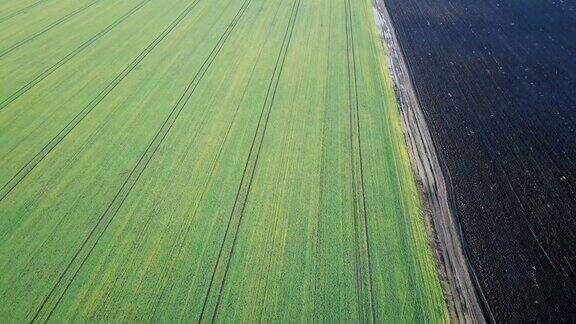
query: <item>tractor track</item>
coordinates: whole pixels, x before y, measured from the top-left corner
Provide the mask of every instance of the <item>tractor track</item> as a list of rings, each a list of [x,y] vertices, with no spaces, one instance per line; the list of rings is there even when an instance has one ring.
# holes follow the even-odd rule
[[[110,93],[121,83],[123,79],[133,71],[138,65],[179,23],[196,5],[201,0],[196,0],[188,7],[155,39],[118,75],[82,110],[54,137],[46,144],[42,150],[16,173],[0,190],[0,202],[29,174],[29,173],[87,116]]]
[[[32,80],[8,97],[0,102],[0,111],[4,108],[24,94],[33,87],[49,76],[74,57],[113,29],[152,0],[144,0],[125,14],[111,24],[83,43],[73,51],[69,53],[53,65],[38,75]]]
[[[43,29],[34,33],[6,48],[0,51],[0,58],[10,53],[19,47],[23,45],[37,37],[48,32],[52,29],[63,23],[69,19],[86,10],[102,0],[95,0],[82,7],[78,8],[55,21],[47,26]]]
[[[220,302],[223,289],[234,251],[242,218],[251,187],[253,177],[271,111],[274,101],[276,92],[282,72],[290,43],[300,5],[300,0],[295,0],[293,4],[290,19],[283,40],[282,44],[268,88],[265,101],[263,105],[259,120],[245,166],[240,184],[221,245],[210,281],[208,290],[205,296],[199,322],[206,321],[208,302],[213,292],[215,282],[219,282],[215,299],[216,299],[209,322],[215,322]],[[230,245],[227,250],[227,259],[223,261],[223,254],[227,245]],[[220,270],[223,266],[223,274],[219,280],[215,279]],[[239,219],[231,234],[232,223],[234,219]],[[230,244],[225,244],[230,240]]]

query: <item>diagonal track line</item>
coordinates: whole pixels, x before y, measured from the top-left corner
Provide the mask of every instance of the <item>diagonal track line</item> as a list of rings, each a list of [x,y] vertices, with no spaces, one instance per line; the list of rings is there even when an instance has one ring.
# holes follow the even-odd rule
[[[71,284],[113,219],[156,152],[160,146],[205,74],[217,56],[244,13],[251,0],[246,0],[240,8],[206,59],[189,84],[177,103],[173,108],[154,138],[136,164],[118,192],[80,247],[66,268],[61,274],[55,285],[38,310],[33,320],[45,322],[50,318],[68,288]],[[200,0],[196,0],[189,8],[193,7]]]
[[[256,68],[265,48],[265,44],[262,44],[258,52],[258,55],[256,61],[252,67],[249,77],[240,100],[238,102],[232,119],[228,125],[224,138],[222,141],[210,170],[207,179],[211,178],[216,168],[216,163],[224,150],[224,147],[232,131],[232,128],[236,121],[236,117],[239,113],[242,103],[246,97],[248,91],[249,85],[254,77]],[[193,226],[193,219],[197,215],[200,204],[198,204],[194,209],[182,235],[179,239],[180,245],[176,255],[172,260],[173,260],[169,273],[173,273],[175,268],[176,262],[182,253],[184,246],[184,241],[191,231]],[[157,300],[154,312],[156,315],[160,303],[167,290],[171,289],[172,285],[168,284],[163,287],[162,292]],[[204,195],[208,190],[208,184],[211,180],[207,180],[203,190],[198,201],[202,201]],[[274,17],[275,19],[277,17],[281,4],[280,4],[276,10]],[[271,30],[266,38],[266,39],[272,34]],[[156,318],[154,315],[152,318]]]
[[[74,57],[113,29],[152,0],[144,0],[104,29],[83,43],[56,63],[38,75],[14,93],[2,101],[0,103],[0,111],[40,82],[57,70]]]
[[[292,36],[300,4],[300,0],[295,0],[293,4],[291,15],[276,62],[274,70],[268,88],[256,131],[253,139],[240,184],[227,225],[210,281],[208,290],[205,296],[199,322],[209,321],[213,323],[216,319],[218,309],[221,299],[223,289],[236,243],[238,230],[239,230],[246,203],[250,190],[264,136],[267,128],[268,121],[274,101],[276,92]],[[215,304],[211,311],[211,315],[206,315],[209,307],[208,304],[210,297],[213,293],[217,293]],[[215,279],[220,270],[224,271],[219,281]],[[238,218],[235,228],[231,224]],[[226,257],[222,256],[226,253]]]
[[[0,51],[0,58],[8,54],[16,49],[21,46],[37,37],[49,31],[62,23],[63,23],[78,14],[91,7],[97,3],[102,0],[95,0],[88,4],[71,12],[55,21],[47,26],[41,30],[17,42],[5,49]]]
[[[133,70],[179,23],[196,5],[201,0],[196,0],[191,4],[159,35],[126,67],[83,109],[53,138],[45,145],[43,149],[39,152],[10,179],[0,190],[0,202],[58,145],[84,118]],[[141,3],[142,6],[150,0]]]
[[[28,6],[18,10],[1,18],[0,19],[0,23],[1,23],[14,17],[27,11],[28,10],[33,8],[39,5],[44,2],[46,2],[46,0],[40,0]]]

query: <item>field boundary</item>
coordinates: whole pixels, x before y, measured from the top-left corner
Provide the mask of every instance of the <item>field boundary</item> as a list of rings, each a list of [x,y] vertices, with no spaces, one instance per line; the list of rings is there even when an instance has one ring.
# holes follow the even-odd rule
[[[295,0],[293,4],[291,15],[289,21],[270,82],[260,116],[258,125],[256,129],[240,183],[222,242],[203,304],[202,310],[200,315],[199,322],[206,321],[205,317],[210,316],[210,322],[214,322],[216,318],[231,259],[232,259],[239,230],[250,191],[254,173],[257,166],[260,151],[263,141],[272,107],[274,103],[275,96],[287,55],[300,5],[300,0]],[[215,282],[220,282],[218,284],[216,299],[211,315],[206,315],[209,300],[211,296]],[[232,234],[230,230],[232,223],[238,217],[237,223]],[[227,246],[226,261],[222,261],[222,255]],[[220,279],[215,280],[218,273],[223,272]],[[225,244],[230,240],[229,244]]]
[[[0,58],[8,54],[19,47],[39,36],[49,31],[64,22],[87,9],[91,7],[102,0],[95,0],[80,8],[78,8],[69,13],[55,21],[50,24],[41,30],[32,34],[17,42],[12,45],[4,50],[0,51]]]
[[[196,5],[201,0],[196,0],[193,4],[185,9],[178,17],[181,20],[175,20],[159,35],[127,66],[109,84],[83,109],[54,137],[45,145],[43,149],[39,152],[12,177],[0,190],[0,202],[32,171],[69,133],[119,84],[134,69],[176,26]],[[147,0],[141,3],[142,6],[151,0]]]
[[[39,83],[58,69],[86,48],[97,41],[100,38],[112,30],[137,11],[152,0],[144,0],[105,28],[90,38],[64,57],[30,81],[0,103],[0,110],[1,110],[17,99],[37,84]]]
[[[412,169],[417,178],[418,189],[424,209],[424,215],[427,227],[429,242],[433,245],[435,258],[441,281],[442,288],[451,319],[458,323],[483,323],[487,321],[480,301],[484,299],[481,291],[477,289],[476,279],[467,259],[460,226],[450,206],[448,188],[450,181],[449,175],[445,172],[426,122],[412,83],[407,65],[404,60],[402,50],[397,40],[392,23],[383,0],[374,0],[374,15],[383,45],[387,50],[388,67],[393,80],[394,90],[401,115],[402,124],[411,162]]]

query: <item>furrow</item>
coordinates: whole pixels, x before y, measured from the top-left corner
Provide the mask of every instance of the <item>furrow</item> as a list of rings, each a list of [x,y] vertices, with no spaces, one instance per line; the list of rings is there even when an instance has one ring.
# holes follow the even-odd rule
[[[300,4],[300,0],[295,0],[293,4],[290,18],[269,85],[258,123],[240,183],[217,259],[210,281],[209,287],[204,300],[199,322],[215,322],[227,273],[230,265],[230,261],[232,257],[246,202],[249,194],[253,176],[256,168],[260,150],[273,104],[276,92],[292,36]],[[209,306],[209,302],[215,299],[214,306]],[[211,311],[211,315],[207,315],[207,311]],[[236,226],[231,226],[234,221]],[[214,288],[215,284],[219,288]],[[222,256],[226,253],[226,257]],[[219,278],[216,279],[217,274]]]
[[[37,84],[53,73],[78,54],[119,25],[125,20],[131,16],[152,0],[144,0],[125,14],[101,31],[83,43],[56,63],[45,70],[21,88],[1,102],[0,103],[0,110],[1,110],[17,99]]]
[[[116,88],[127,75],[136,68],[141,61],[169,34],[179,23],[196,5],[201,0],[195,0],[192,4],[185,9],[162,33],[155,39],[123,70],[83,109],[55,136],[45,145],[43,149],[39,152],[25,165],[21,169],[13,178],[0,189],[0,201],[6,197],[54,148],[108,95],[114,88]],[[134,8],[132,13],[151,0],[146,0],[140,4],[138,8]]]
[[[250,0],[246,0],[241,7],[195,75],[182,95],[147,148],[134,167],[118,192],[80,247],[66,268],[38,311],[33,321],[47,321],[53,312],[94,248],[110,224],[127,197],[160,146],[198,85],[234,29],[238,21],[243,15]],[[176,19],[181,21],[200,0],[196,0]]]
[[[78,14],[91,7],[97,3],[102,0],[96,0],[86,5],[71,12],[64,16],[47,26],[43,29],[17,42],[4,50],[0,51],[0,58],[8,54],[19,47],[39,36],[49,31],[53,28],[57,26]]]

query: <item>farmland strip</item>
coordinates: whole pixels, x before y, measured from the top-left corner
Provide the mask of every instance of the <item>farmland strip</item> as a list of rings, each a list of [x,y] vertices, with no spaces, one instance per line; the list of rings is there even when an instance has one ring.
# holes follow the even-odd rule
[[[370,238],[371,268],[374,309],[379,321],[383,318],[392,321],[424,322],[431,321],[446,322],[445,304],[442,297],[437,275],[426,236],[421,207],[417,194],[415,183],[409,167],[409,161],[395,98],[383,50],[374,23],[374,13],[370,1],[366,1],[367,6],[354,6],[351,15],[354,31],[359,120],[361,125],[360,132],[362,143],[362,162],[368,225],[367,229]]]
[[[0,111],[4,108],[51,74],[100,38],[105,35],[140,9],[151,0],[144,0],[104,29],[83,43],[52,66],[45,70],[14,93],[1,102],[0,103]]]
[[[240,226],[247,198],[249,194],[255,168],[256,168],[259,154],[268,121],[278,85],[291,39],[300,4],[300,0],[295,0],[293,4],[291,16],[284,36],[282,44],[269,85],[256,130],[250,149],[247,161],[245,165],[241,182],[238,190],[218,255],[217,260],[210,281],[209,287],[204,300],[202,310],[200,317],[200,322],[207,321],[206,317],[210,317],[210,323],[215,321],[226,277],[230,264],[230,260],[233,254],[238,231]],[[235,229],[229,234],[232,222],[236,217],[238,220]],[[218,286],[216,296],[212,296],[215,282]],[[212,307],[208,306],[209,301],[215,298],[215,305]],[[222,261],[224,248],[226,247],[226,261]],[[221,272],[223,266],[223,274],[215,281],[216,276]],[[211,315],[206,314],[207,308],[211,308]],[[228,240],[230,234],[233,237]],[[230,245],[229,249],[226,245]],[[226,243],[231,240],[229,244]]]
[[[201,0],[196,0],[188,7],[155,39],[114,79],[81,111],[53,138],[45,145],[43,149],[39,152],[25,165],[21,169],[13,178],[0,189],[0,201],[6,197],[34,168],[39,163],[51,152],[53,148],[61,142],[88,114],[140,63],[179,23],[196,5]],[[139,9],[150,0],[146,0],[141,3],[125,16],[124,19]]]
[[[69,264],[61,275],[58,281],[37,312],[34,321],[44,318],[48,320],[70,285],[105,231],[148,164],[160,146],[189,99],[234,29],[240,19],[243,15],[251,0],[245,0],[243,4],[238,11],[202,65],[193,78],[175,106],[170,113],[146,150],[132,170],[117,194],[84,241]],[[197,0],[186,9],[186,14],[179,16],[180,20],[201,0]]]
[[[256,62],[253,66],[250,72],[250,76],[243,91],[241,98],[238,102],[234,111],[233,116],[228,125],[223,139],[211,164],[208,179],[212,178],[218,161],[220,157],[231,132],[233,125],[236,121],[241,105],[247,94],[249,86],[254,77],[256,68],[259,60],[256,60]],[[187,223],[185,231],[182,232],[183,236],[178,240],[181,242],[179,245],[178,251],[170,267],[171,268],[170,273],[175,272],[175,261],[181,256],[184,245],[185,238],[189,236],[191,232],[193,223],[191,218],[191,220]],[[159,305],[167,289],[172,288],[173,285],[166,285],[156,303],[155,312],[159,309]],[[198,201],[202,201],[204,196],[208,189],[206,184],[200,195]],[[258,53],[258,59],[262,57],[265,46],[262,46]],[[197,215],[200,204],[198,204],[191,215]],[[280,8],[280,4],[275,14],[275,18]]]
[[[327,78],[324,84],[325,92],[322,133],[320,143],[322,150],[321,161],[316,169],[319,174],[318,207],[316,225],[317,244],[315,262],[316,275],[312,279],[315,287],[314,320],[321,322],[356,322],[360,317],[358,308],[358,277],[356,273],[356,236],[354,225],[354,182],[352,178],[352,156],[350,135],[350,107],[348,55],[347,51],[348,35],[346,1],[328,1],[333,8],[330,20],[333,31],[329,32],[326,71]],[[305,140],[310,147],[310,151],[314,152],[315,142],[312,137]],[[315,63],[318,58],[310,61]],[[337,308],[340,312],[333,312]]]
[[[46,0],[40,0],[28,6],[18,10],[1,18],[0,19],[0,23],[1,23],[14,17],[20,14],[41,4],[42,3],[48,1]]]
[[[62,17],[54,22],[47,26],[43,29],[19,41],[5,49],[0,51],[0,58],[8,54],[17,48],[39,36],[49,31],[53,28],[64,22],[87,9],[91,7],[97,3],[102,0],[95,0],[82,7],[75,10]]]
[[[368,230],[366,206],[362,157],[362,150],[360,134],[360,125],[358,107],[358,96],[356,72],[356,64],[354,38],[352,21],[350,0],[345,0],[347,41],[348,67],[348,82],[350,113],[350,144],[352,155],[352,168],[354,211],[353,215],[354,219],[354,227],[356,244],[356,262],[359,321],[365,321],[372,322],[377,321],[374,310],[370,258],[370,242],[368,234]]]

